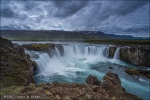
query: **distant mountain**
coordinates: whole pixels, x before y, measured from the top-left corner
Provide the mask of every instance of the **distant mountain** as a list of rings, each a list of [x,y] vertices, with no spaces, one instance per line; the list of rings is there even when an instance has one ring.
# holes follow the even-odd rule
[[[148,39],[150,38],[145,38],[135,37],[127,35],[125,36],[121,35],[107,34],[104,33],[100,31],[66,31],[50,30],[1,30],[1,36],[12,40],[96,40],[113,39]]]

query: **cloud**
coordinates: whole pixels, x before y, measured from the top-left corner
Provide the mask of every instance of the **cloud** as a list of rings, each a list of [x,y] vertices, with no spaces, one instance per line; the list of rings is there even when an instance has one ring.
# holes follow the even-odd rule
[[[70,16],[74,14],[80,10],[84,7],[85,7],[87,3],[88,2],[83,0],[79,1],[76,1],[73,0],[69,1],[53,1],[54,5],[55,5],[54,12],[54,16],[57,17],[66,17]]]
[[[117,0],[113,1],[89,1],[81,0],[73,1],[75,0],[68,1],[64,0],[64,1],[57,0],[59,1],[31,1],[27,0],[21,1],[11,1],[1,0],[1,28],[16,29],[44,29],[49,30],[53,29],[68,30],[83,30],[102,31],[109,34],[117,34],[124,35],[141,36],[143,37],[148,36],[149,32],[149,1],[146,0],[142,1],[131,0],[121,1]]]
[[[10,18],[12,18],[16,16],[15,12],[12,10],[8,8],[5,8],[1,10],[1,17]]]

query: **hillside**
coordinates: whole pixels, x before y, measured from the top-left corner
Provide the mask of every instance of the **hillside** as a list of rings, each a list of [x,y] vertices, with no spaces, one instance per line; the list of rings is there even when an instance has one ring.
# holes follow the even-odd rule
[[[123,36],[110,34],[106,34],[102,32],[98,31],[64,31],[48,30],[38,31],[22,30],[1,30],[1,36],[7,38],[11,40],[34,40],[32,41],[39,40],[64,40],[68,41],[66,40],[72,40],[70,41],[75,40],[79,41],[86,40],[101,40],[118,39],[144,39],[142,38],[137,38],[130,36]]]

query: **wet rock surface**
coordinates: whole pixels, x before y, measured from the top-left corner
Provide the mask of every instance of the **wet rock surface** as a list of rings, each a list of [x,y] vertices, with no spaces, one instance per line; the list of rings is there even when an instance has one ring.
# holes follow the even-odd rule
[[[116,50],[118,48],[115,46],[111,46],[109,49],[109,53],[108,57],[111,58],[113,58]]]
[[[143,70],[130,68],[126,68],[128,69],[124,69],[126,70],[124,71],[130,75],[144,76],[148,77],[149,79],[150,77],[150,70]]]

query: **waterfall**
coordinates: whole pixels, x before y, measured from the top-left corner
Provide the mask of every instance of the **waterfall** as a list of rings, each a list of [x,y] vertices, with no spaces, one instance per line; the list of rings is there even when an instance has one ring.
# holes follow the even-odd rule
[[[114,57],[114,59],[119,60],[120,58],[120,48],[118,47],[115,52]]]
[[[60,57],[60,53],[58,49],[57,48],[56,46],[55,48],[57,57]]]
[[[110,47],[107,47],[106,55],[107,59],[109,57],[109,53]]]
[[[39,58],[34,61],[38,64],[37,65],[39,72],[41,72],[46,68],[48,63],[50,59],[49,55],[46,53],[41,53],[43,54],[39,54]]]
[[[62,45],[64,49],[64,55],[67,56],[71,56],[75,55],[73,56],[78,55],[92,55],[104,57],[107,57],[108,53],[106,52],[108,52],[108,48],[105,46],[98,46],[92,45],[94,46],[90,46],[86,45],[88,46],[84,45]]]

